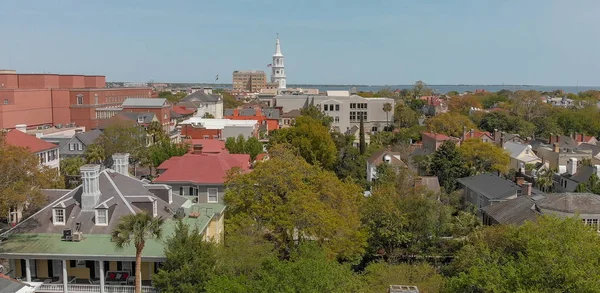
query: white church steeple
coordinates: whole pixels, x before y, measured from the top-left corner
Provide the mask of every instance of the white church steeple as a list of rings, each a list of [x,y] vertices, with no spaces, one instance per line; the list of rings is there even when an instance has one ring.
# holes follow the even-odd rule
[[[282,52],[281,54],[280,41],[277,33],[276,47],[276,51],[273,57],[272,67],[271,82],[274,83],[278,83],[278,89],[286,89],[286,77],[284,69],[284,60]]]

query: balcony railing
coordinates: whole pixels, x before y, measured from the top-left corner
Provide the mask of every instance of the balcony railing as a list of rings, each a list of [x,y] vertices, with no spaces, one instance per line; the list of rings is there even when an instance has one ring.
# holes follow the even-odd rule
[[[74,284],[67,284],[67,292],[72,293],[86,293],[91,292],[98,293],[102,291],[100,285]],[[135,286],[117,285],[105,285],[105,289],[104,292],[109,293],[134,293]],[[44,293],[65,292],[62,284],[42,284],[35,292]],[[148,286],[142,286],[142,293],[157,293],[157,291],[154,287]]]

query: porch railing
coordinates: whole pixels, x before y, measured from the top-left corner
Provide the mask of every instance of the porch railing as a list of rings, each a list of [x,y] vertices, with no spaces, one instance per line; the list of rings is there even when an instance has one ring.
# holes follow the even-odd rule
[[[76,284],[67,284],[67,292],[72,293],[86,293],[90,292],[97,293],[101,292],[100,289],[100,285]],[[134,293],[135,286],[119,285],[105,285],[105,289],[104,292],[109,293]],[[64,292],[64,288],[62,284],[43,284],[35,291],[42,293],[53,293],[55,292],[60,293]],[[142,293],[157,293],[157,291],[154,287],[148,286],[142,286]]]

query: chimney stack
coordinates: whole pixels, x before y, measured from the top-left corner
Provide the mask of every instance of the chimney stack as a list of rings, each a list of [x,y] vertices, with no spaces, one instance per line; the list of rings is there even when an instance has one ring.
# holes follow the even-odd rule
[[[553,146],[553,150],[555,153],[559,153],[560,151],[560,147],[559,143],[554,143]]]
[[[80,167],[80,171],[81,177],[83,184],[83,191],[81,197],[81,209],[87,211],[94,210],[99,202],[100,193],[99,186],[99,181],[100,165],[87,164]]]
[[[575,158],[570,158],[567,163],[567,173],[570,175],[574,175],[577,171],[577,166],[578,160]]]
[[[194,144],[193,147],[192,154],[202,154],[203,146],[202,144]]]
[[[527,196],[527,197],[531,197],[532,191],[532,183],[526,182],[522,185],[523,194]]]
[[[498,141],[498,129],[494,129],[493,136],[494,141]]]
[[[116,172],[125,176],[129,176],[129,153],[116,153],[112,155],[113,163],[113,168]]]
[[[522,186],[525,182],[524,177],[517,177],[515,178],[516,180],[516,184],[520,186]]]

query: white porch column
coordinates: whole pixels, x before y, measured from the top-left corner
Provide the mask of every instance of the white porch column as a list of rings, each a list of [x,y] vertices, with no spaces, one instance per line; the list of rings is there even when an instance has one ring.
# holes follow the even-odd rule
[[[100,281],[100,292],[103,293],[105,292],[105,282],[104,275],[105,277],[104,266],[104,261],[100,260],[99,263]]]
[[[68,279],[67,266],[67,262],[64,258],[62,261],[62,275],[63,287],[63,291],[64,293],[68,293]]]
[[[26,269],[26,282],[31,282],[31,272],[30,263],[30,259],[25,259]]]

